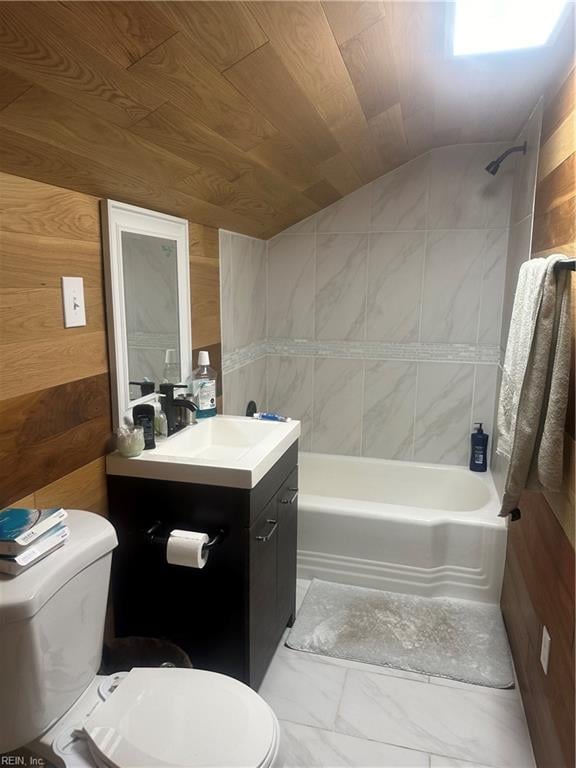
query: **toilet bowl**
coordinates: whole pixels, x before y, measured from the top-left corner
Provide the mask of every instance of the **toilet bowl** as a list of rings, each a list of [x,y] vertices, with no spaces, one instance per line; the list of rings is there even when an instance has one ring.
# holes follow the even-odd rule
[[[15,579],[0,577],[0,644],[5,651],[0,657],[0,753],[24,747],[61,768],[270,768],[276,758],[279,738],[279,723],[269,706],[248,685],[216,672],[169,667],[135,668],[129,672],[103,677],[96,674],[100,659],[112,549],[117,545],[114,529],[106,519],[74,509],[67,514],[71,537],[65,546]]]

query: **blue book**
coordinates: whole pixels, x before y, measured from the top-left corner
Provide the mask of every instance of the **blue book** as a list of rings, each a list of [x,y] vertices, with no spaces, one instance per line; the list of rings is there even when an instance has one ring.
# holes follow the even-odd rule
[[[30,545],[40,536],[61,523],[67,516],[67,512],[61,508],[38,509],[16,508],[8,508],[0,511],[0,555],[17,555]]]
[[[16,555],[0,555],[0,573],[3,573],[16,576],[42,559],[56,549],[63,545],[69,536],[69,528],[63,524],[59,524],[40,536],[30,545],[25,549]]]

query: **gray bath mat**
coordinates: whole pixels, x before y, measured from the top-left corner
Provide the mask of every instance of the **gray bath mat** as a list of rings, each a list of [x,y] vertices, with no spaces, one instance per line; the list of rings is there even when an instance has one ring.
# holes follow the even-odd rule
[[[447,598],[426,598],[334,583],[313,579],[286,643],[292,649],[333,657],[363,662],[496,688],[510,688],[515,685],[507,637],[499,607],[495,605]]]

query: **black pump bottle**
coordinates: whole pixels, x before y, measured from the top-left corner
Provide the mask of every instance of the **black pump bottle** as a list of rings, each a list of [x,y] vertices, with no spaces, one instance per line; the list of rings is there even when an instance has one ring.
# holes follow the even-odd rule
[[[489,435],[483,432],[482,423],[475,423],[476,430],[471,434],[471,443],[470,470],[477,472],[483,472],[487,471],[487,450]]]

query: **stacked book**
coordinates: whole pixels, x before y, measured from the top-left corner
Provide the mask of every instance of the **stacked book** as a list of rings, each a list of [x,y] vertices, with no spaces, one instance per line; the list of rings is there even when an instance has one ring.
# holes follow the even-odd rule
[[[64,523],[68,513],[62,508],[39,509],[17,508],[8,508],[0,511],[0,572],[12,575],[17,575],[38,562],[64,544],[69,535],[69,529]]]

